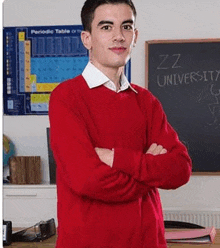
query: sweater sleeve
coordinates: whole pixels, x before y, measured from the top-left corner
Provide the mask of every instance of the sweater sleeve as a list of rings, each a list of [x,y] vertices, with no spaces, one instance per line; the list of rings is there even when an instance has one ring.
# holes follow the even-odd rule
[[[186,148],[179,140],[178,135],[168,122],[165,114],[159,101],[152,96],[152,101],[148,108],[148,112],[147,116],[148,120],[148,146],[154,143],[162,146],[167,149],[167,153],[165,154],[155,156],[151,154],[147,154],[142,151],[134,151],[130,149],[126,149],[119,147],[115,149],[113,168],[117,169],[131,175],[134,179],[144,183],[150,187],[155,187],[165,189],[175,189],[187,183],[191,174],[192,164]]]
[[[73,96],[71,96],[71,107],[65,96],[60,93],[60,91],[55,89],[52,93],[50,99],[49,111],[50,125],[50,141],[57,167],[57,172],[64,182],[77,194],[83,196],[93,199],[108,202],[125,202],[135,200],[144,195],[149,191],[149,187],[142,183],[137,181],[126,173],[113,169],[101,162],[93,147],[91,140],[81,113],[77,110],[77,101],[73,100]],[[72,106],[75,101],[76,106]]]

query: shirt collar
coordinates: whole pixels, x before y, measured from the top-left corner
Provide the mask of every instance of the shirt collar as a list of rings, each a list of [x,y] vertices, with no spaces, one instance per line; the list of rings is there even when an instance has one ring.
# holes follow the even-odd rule
[[[90,89],[103,85],[112,90],[116,91],[116,89],[114,83],[103,73],[90,62],[89,61],[82,74]],[[121,79],[121,86],[119,92],[127,89],[130,88],[136,93],[138,92],[131,86],[123,72]]]

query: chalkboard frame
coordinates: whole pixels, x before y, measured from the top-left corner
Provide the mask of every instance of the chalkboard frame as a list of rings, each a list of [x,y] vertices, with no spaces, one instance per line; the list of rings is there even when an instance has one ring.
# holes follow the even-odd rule
[[[145,41],[145,86],[148,90],[149,86],[149,56],[150,46],[154,44],[173,44],[178,43],[182,44],[187,43],[213,43],[215,42],[220,43],[220,38],[209,38],[207,39],[184,39],[166,40],[153,40]],[[191,173],[195,176],[220,176],[220,171],[211,172],[207,171],[198,171]]]

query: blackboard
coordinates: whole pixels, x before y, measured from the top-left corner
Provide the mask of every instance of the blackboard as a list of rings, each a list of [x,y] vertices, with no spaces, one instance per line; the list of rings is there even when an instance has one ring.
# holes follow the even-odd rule
[[[181,141],[186,145],[193,162],[193,171],[202,172],[220,172],[220,39],[205,39],[203,40],[186,40],[164,41],[152,41],[146,42],[146,87],[159,99],[162,104],[168,120],[177,132]]]

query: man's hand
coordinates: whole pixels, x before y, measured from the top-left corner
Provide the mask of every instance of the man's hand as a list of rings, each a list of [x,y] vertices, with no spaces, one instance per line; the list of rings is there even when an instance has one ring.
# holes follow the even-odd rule
[[[155,143],[153,143],[149,148],[146,153],[147,154],[151,154],[155,156],[157,155],[166,154],[167,152],[167,150],[160,145],[158,145]]]
[[[95,150],[101,161],[108,165],[108,166],[112,167],[113,165],[114,154],[114,150],[112,150],[104,148],[95,148]]]
[[[101,161],[111,167],[113,166],[114,154],[114,150],[112,150],[104,148],[100,148],[96,147],[95,150]],[[157,155],[166,154],[167,152],[167,150],[160,145],[158,145],[155,143],[153,143],[149,148],[146,153],[147,154],[151,154],[155,156]]]

